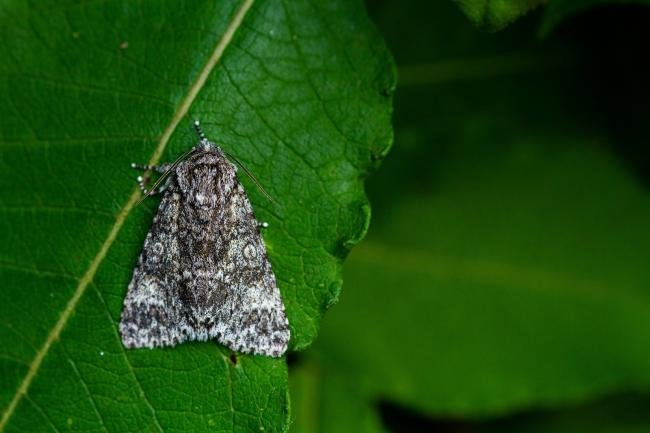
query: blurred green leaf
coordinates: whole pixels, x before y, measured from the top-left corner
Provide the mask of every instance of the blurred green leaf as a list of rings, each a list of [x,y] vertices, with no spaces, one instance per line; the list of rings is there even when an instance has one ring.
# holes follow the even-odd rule
[[[493,30],[498,30],[506,26],[531,10],[546,2],[546,0],[455,0],[469,19],[477,25]]]
[[[337,374],[322,368],[317,362],[310,360],[291,368],[290,381],[290,387],[292,398],[292,416],[291,433],[314,433],[318,432],[355,433],[381,433],[385,431],[382,425],[375,407],[361,396],[352,384]]]
[[[649,384],[650,300],[647,291],[650,278],[646,245],[650,244],[650,232],[646,223],[650,215],[647,195],[604,151],[581,142],[552,136],[550,148],[525,135],[495,157],[469,149],[449,157],[432,193],[405,193],[372,229],[368,239],[352,253],[344,269],[348,290],[323,327],[317,350],[330,362],[327,366],[357,379],[367,395],[380,396],[432,414],[474,415],[500,412],[522,407],[556,405],[626,388],[629,383]],[[388,345],[396,345],[397,350],[382,356]]]
[[[621,433],[638,433],[647,432],[650,425],[650,415],[647,410],[649,401],[647,395],[635,393],[615,396],[587,404],[565,407],[554,410],[530,410],[493,418],[466,419],[455,417],[429,418],[393,405],[382,405],[382,419],[392,433],[407,433],[420,431],[479,433],[501,433],[506,432],[529,433],[579,433],[583,432],[598,433],[616,432]]]
[[[455,0],[461,9],[475,25],[493,31],[502,29],[530,11],[542,5],[545,9],[541,27],[541,34],[546,35],[561,22],[569,17],[598,6],[617,5],[630,5],[634,4],[649,5],[650,0]]]
[[[643,395],[634,394],[604,399],[596,403],[554,411],[542,411],[531,413],[525,413],[494,421],[485,422],[467,430],[473,433],[501,433],[505,431],[524,433],[574,433],[578,432],[605,433],[615,432],[620,433],[646,433],[650,425],[650,415],[647,410],[649,402],[648,397]]]
[[[368,207],[361,180],[386,153],[392,137],[389,121],[394,69],[389,55],[360,2],[336,1],[325,5],[308,2],[147,2],[36,2],[8,1],[1,4],[0,121],[0,233],[0,276],[3,282],[0,335],[0,431],[284,431],[289,410],[285,360],[246,356],[236,357],[213,342],[186,344],[171,349],[124,351],[116,328],[127,283],[155,209],[155,199],[135,208],[138,196],[129,162],[170,161],[196,143],[190,120],[201,118],[206,134],[245,163],[279,204],[274,206],[244,177],[257,216],[271,224],[264,236],[290,319],[293,349],[305,347],[314,339],[322,311],[336,300],[341,285],[340,268],[347,251],[366,232]]]
[[[490,433],[516,432],[521,433],[571,433],[582,432],[605,433],[614,431],[618,433],[638,433],[647,432],[650,425],[650,415],[647,410],[650,400],[646,394],[634,393],[613,396],[585,404],[569,405],[554,409],[530,409],[510,414],[469,419],[458,416],[424,416],[404,406],[391,404],[360,394],[354,379],[338,370],[325,367],[312,357],[303,358],[298,363],[291,366],[289,375],[292,400],[292,413],[290,433],[341,432],[354,432],[377,433],[388,431],[395,433],[425,431],[445,432]]]
[[[458,22],[444,5],[437,5],[411,19],[428,23],[417,39],[387,38],[400,63],[421,74],[398,89],[396,100],[396,147],[369,186],[374,218],[368,239],[353,252],[345,266],[346,290],[339,305],[326,319],[313,355],[329,373],[339,375],[369,402],[381,399],[433,416],[472,417],[497,415],[533,407],[542,408],[574,404],[614,392],[646,389],[650,383],[650,269],[647,265],[650,258],[650,203],[646,186],[633,165],[623,158],[626,144],[647,143],[647,129],[610,128],[637,115],[631,95],[612,102],[598,75],[612,58],[605,56],[596,64],[574,40],[553,40],[540,47],[533,29],[518,24],[497,35],[485,35]],[[410,18],[393,10],[410,8],[391,3],[373,10],[381,29],[403,28],[393,17]],[[635,65],[616,63],[632,89],[643,95],[643,80],[635,81],[626,72]],[[524,59],[517,68],[488,68],[483,65],[504,65],[503,59]],[[426,54],[408,50],[408,46],[433,46]]]

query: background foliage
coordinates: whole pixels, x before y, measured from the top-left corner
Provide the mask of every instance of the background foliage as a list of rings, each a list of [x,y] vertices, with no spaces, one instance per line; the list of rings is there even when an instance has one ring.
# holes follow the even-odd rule
[[[602,2],[536,2],[499,1],[399,2],[374,2],[370,12],[397,59],[399,80],[395,103],[395,146],[377,175],[368,180],[374,218],[367,238],[354,249],[345,265],[345,284],[340,303],[328,314],[313,349],[297,357],[290,368],[295,432],[461,431],[466,432],[650,432],[650,289],[650,202],[648,198],[648,68],[646,42],[650,36],[650,13],[644,6],[602,6]],[[503,26],[537,5],[536,9],[507,27]]]

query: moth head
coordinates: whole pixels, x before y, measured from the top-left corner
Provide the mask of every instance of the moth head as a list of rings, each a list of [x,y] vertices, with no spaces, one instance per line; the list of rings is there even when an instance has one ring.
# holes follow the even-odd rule
[[[214,143],[207,139],[202,129],[198,120],[194,120],[194,127],[196,132],[199,137],[199,143],[195,148],[200,152],[212,152],[220,150],[218,146]]]
[[[205,138],[204,138],[202,139],[201,139],[198,146],[198,150],[205,152],[208,152],[217,147],[216,145]]]

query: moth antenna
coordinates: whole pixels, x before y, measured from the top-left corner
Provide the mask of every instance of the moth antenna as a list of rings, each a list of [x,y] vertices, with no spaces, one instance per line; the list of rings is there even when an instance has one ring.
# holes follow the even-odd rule
[[[195,120],[194,123],[194,127],[197,133],[197,134],[201,140],[206,139],[206,137],[204,133],[201,128],[199,120]]]
[[[266,197],[270,201],[275,204],[278,204],[271,196],[262,186],[258,180],[254,176],[236,157],[225,151],[223,151],[226,156],[234,161],[246,174],[254,183],[257,187]]]
[[[137,203],[136,206],[140,204],[148,197],[152,195],[157,188],[175,169],[175,168],[193,152],[196,151],[194,147],[184,153],[175,160],[171,165],[168,170],[163,173]]]

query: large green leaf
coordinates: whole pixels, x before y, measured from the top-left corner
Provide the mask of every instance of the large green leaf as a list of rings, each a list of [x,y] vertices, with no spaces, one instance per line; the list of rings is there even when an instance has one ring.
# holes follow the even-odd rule
[[[185,344],[171,349],[124,351],[116,328],[127,283],[156,206],[152,198],[140,206],[130,162],[171,161],[195,143],[190,120],[201,118],[206,134],[247,165],[278,204],[267,201],[248,178],[242,178],[259,218],[271,223],[264,236],[289,316],[293,350],[305,347],[314,339],[321,313],[338,298],[341,260],[365,232],[369,208],[361,186],[365,175],[387,151],[391,138],[389,120],[394,74],[390,57],[359,2],[337,1],[325,5],[315,2],[184,2],[147,0],[102,2],[6,1],[0,7],[0,95],[0,165],[1,208],[0,276],[3,282],[0,335],[0,431],[282,431],[287,427],[288,407],[286,367],[283,359],[233,355],[213,342]]]
[[[614,392],[647,389],[650,385],[650,251],[650,205],[646,183],[622,156],[624,144],[647,143],[647,129],[630,128],[636,115],[647,117],[647,106],[637,105],[633,94],[613,105],[592,71],[603,70],[610,56],[595,64],[584,55],[595,47],[576,48],[573,40],[558,40],[541,48],[535,41],[535,30],[515,26],[496,35],[484,35],[454,20],[449,8],[438,4],[431,13],[410,17],[404,4],[389,4],[375,11],[381,29],[403,28],[403,22],[428,22],[412,40],[387,31],[388,41],[412,78],[398,89],[396,100],[396,146],[380,172],[368,185],[375,218],[367,240],[352,253],[345,267],[346,288],[340,304],[325,320],[314,354],[327,374],[338,375],[369,404],[383,399],[430,416],[476,417],[492,416],[533,407],[560,407]],[[637,94],[646,95],[629,70],[636,64],[629,61],[615,64]],[[484,68],[483,64],[504,65],[503,59],[530,59],[519,68]],[[426,53],[413,53],[407,47],[426,45],[433,47]],[[515,47],[508,56],[503,50],[505,38]],[[569,48],[573,62],[558,61]],[[622,123],[624,135],[608,126]],[[468,49],[473,46],[481,47],[480,53]]]

